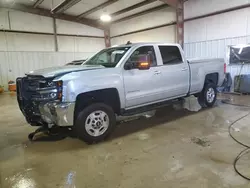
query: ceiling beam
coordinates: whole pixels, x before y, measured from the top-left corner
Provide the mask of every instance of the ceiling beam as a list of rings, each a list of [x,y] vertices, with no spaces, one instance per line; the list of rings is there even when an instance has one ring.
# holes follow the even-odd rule
[[[109,0],[105,2],[87,11],[77,16],[78,18],[82,18],[90,14],[106,7],[118,1],[119,0]]]
[[[148,9],[138,13],[133,14],[129,16],[116,20],[115,20],[111,23],[116,23],[131,19],[135,18],[136,17],[150,13],[156,11],[169,7],[169,5],[165,4],[152,8]]]
[[[113,13],[109,16],[113,17],[127,12],[128,12],[141,7],[147,5],[151,3],[156,2],[156,0],[145,0],[141,2],[134,5],[130,6],[126,8]]]
[[[49,17],[64,20],[74,22],[90,26],[96,28],[104,30],[102,29],[104,29],[102,25],[101,25],[96,21],[90,19],[84,18],[80,20],[77,20],[75,16],[73,16],[65,14],[55,14],[51,13],[51,11],[46,9],[38,8],[34,8],[31,6],[27,6],[20,4],[14,4],[10,5],[2,4],[0,1],[0,7],[12,9],[16,10],[33,14]]]
[[[35,8],[39,6],[44,0],[38,0],[33,4],[33,8]]]
[[[61,13],[65,11],[70,8],[82,0],[65,0],[57,6],[51,10],[51,12],[56,13]]]
[[[159,0],[165,3],[174,8],[177,8],[178,2],[180,0]]]

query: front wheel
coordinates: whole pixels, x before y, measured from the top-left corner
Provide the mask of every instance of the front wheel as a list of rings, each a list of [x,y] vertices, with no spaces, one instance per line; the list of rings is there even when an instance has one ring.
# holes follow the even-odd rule
[[[101,103],[96,103],[87,107],[80,112],[78,116],[75,124],[74,127],[75,134],[82,140],[89,144],[99,142],[105,139],[112,131],[115,126],[116,122],[116,119],[115,114],[112,108],[105,104]]]
[[[202,91],[198,96],[198,101],[201,106],[201,107],[205,108],[203,107],[212,107],[216,101],[217,99],[217,92],[216,85],[211,83],[205,85]]]

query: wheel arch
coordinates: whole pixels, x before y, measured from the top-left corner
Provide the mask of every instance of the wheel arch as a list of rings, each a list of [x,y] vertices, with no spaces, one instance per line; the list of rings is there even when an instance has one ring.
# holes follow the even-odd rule
[[[212,83],[216,85],[217,86],[218,85],[219,73],[215,72],[216,73],[210,73],[205,76],[205,81],[204,85],[209,84],[207,83]]]
[[[116,88],[108,88],[104,89],[96,90],[78,94],[76,98],[74,114],[74,123],[75,125],[75,121],[79,113],[85,108],[91,104],[96,103],[103,103],[111,107],[116,114],[120,114],[120,108],[121,104],[120,103],[120,99],[118,91]]]
[[[202,84],[201,82],[200,87],[200,91],[199,93],[195,93],[194,96],[197,97],[199,96],[200,92],[202,92],[202,91],[206,85],[212,83],[216,85],[217,87],[219,80],[219,73],[217,72],[213,72],[215,73],[210,73],[205,75],[205,77],[203,85]]]

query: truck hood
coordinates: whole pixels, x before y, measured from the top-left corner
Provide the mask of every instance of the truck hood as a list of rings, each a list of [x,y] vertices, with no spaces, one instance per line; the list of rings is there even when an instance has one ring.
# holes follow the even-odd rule
[[[71,66],[65,66],[51,67],[43,69],[36,70],[26,73],[26,75],[37,76],[50,77],[54,77],[66,74],[71,72],[84,71],[96,69],[106,68],[104,66],[94,65],[83,65],[79,66],[73,65]]]

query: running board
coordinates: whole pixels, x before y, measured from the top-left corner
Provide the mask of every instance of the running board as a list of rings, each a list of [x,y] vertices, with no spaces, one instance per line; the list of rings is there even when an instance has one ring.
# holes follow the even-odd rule
[[[121,115],[124,116],[129,116],[145,112],[153,110],[167,106],[175,104],[178,104],[184,101],[184,98],[178,98],[178,99],[166,101],[156,103],[144,106],[131,109],[127,110],[123,109],[121,111]]]

